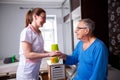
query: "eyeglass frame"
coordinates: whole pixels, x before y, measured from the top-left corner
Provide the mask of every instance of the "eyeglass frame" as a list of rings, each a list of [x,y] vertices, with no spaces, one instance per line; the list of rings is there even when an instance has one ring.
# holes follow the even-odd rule
[[[47,18],[40,15],[41,18],[45,19]]]
[[[76,30],[85,29],[87,29],[87,27],[76,27]]]

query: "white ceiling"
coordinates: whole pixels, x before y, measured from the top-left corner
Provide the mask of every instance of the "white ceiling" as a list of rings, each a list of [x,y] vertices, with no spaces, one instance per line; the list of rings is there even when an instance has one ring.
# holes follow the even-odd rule
[[[42,3],[46,4],[51,3],[49,4],[54,3],[60,3],[60,4],[64,2],[66,0],[0,0],[0,3],[24,3],[22,4],[27,3],[33,3],[44,4]]]
[[[44,7],[51,8],[51,7],[54,8],[60,8],[62,6],[63,2],[67,1],[65,0],[0,0],[0,3],[9,4],[38,4]]]

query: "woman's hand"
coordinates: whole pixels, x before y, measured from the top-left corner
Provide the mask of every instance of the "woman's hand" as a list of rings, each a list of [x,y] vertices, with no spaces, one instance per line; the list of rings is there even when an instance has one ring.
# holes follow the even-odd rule
[[[52,51],[54,52],[50,52],[47,54],[51,57],[54,56],[58,56],[62,53],[58,51]]]
[[[67,55],[62,53],[63,52],[57,51],[53,51],[55,52],[50,52],[48,53],[50,57],[54,56],[58,56],[58,57],[63,59],[66,60]]]

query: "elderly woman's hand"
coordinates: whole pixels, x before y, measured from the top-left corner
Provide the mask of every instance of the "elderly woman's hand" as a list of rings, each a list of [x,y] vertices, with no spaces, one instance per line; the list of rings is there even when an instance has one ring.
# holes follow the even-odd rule
[[[66,57],[67,55],[59,51],[56,51],[56,52],[58,55],[58,57],[63,59],[66,60]]]

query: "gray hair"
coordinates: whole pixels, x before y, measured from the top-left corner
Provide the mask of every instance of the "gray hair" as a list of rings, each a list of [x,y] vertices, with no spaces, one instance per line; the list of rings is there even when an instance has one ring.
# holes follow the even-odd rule
[[[91,35],[94,34],[95,24],[95,22],[88,18],[80,20],[80,22],[83,21],[85,25],[85,27],[89,28],[89,33],[87,34]]]

